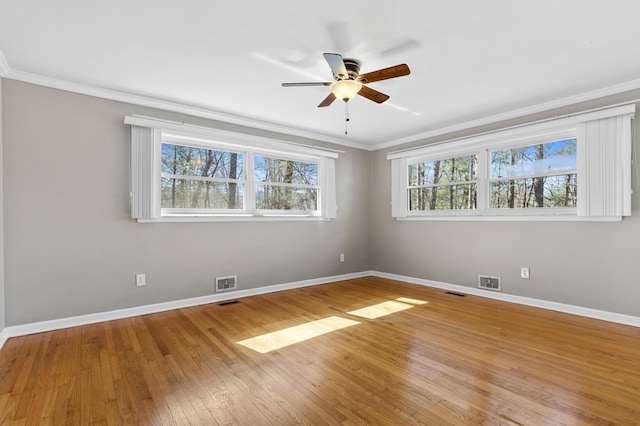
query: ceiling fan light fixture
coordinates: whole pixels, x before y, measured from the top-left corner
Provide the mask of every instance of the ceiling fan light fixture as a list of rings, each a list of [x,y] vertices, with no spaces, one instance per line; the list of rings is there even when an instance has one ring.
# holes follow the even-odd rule
[[[330,87],[331,91],[337,98],[347,102],[358,94],[362,87],[362,85],[359,81],[348,79],[344,80],[340,80],[332,83]]]

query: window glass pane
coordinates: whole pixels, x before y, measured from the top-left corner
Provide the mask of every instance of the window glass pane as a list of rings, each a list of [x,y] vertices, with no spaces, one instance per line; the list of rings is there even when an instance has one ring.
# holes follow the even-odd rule
[[[261,156],[255,156],[254,170],[255,180],[259,182],[286,183],[295,184],[314,185],[318,185],[318,164],[298,161],[286,160]]]
[[[242,183],[217,182],[205,180],[179,179],[167,178],[163,177],[161,183],[161,208],[168,208],[201,209],[244,209],[244,187]]]
[[[476,180],[477,168],[477,155],[466,156],[409,165],[409,185],[413,186],[472,181]]]
[[[574,138],[527,146],[505,149],[491,152],[491,178],[498,178],[524,176],[529,176],[576,171],[576,139]]]
[[[577,197],[577,193],[576,174],[562,175],[510,180],[495,181],[490,184],[491,194],[490,207],[495,209],[506,208],[531,208],[542,207],[547,208],[576,207]]]
[[[200,148],[163,143],[161,155],[162,161],[162,173],[176,175],[194,176],[229,179],[241,179],[243,172],[243,154],[239,153]]]
[[[318,202],[318,190],[314,188],[302,188],[285,186],[258,184],[256,190],[256,208],[263,210],[290,210],[313,211],[318,209],[317,200]]]
[[[476,208],[477,196],[476,184],[459,184],[455,185],[449,185],[409,189],[409,208],[411,211],[420,210],[467,210]]]

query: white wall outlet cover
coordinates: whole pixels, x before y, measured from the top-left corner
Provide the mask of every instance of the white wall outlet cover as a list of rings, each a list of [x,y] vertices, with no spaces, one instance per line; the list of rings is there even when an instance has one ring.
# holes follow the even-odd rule
[[[136,286],[145,286],[146,284],[146,279],[145,274],[136,274],[135,278],[136,280]]]

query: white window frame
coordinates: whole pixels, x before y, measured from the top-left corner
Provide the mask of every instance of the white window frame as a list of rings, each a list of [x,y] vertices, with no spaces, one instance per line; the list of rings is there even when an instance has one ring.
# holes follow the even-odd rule
[[[435,216],[440,216],[444,214],[449,215],[449,214],[457,216],[468,216],[477,215],[478,207],[474,209],[444,210],[409,210],[408,190],[415,187],[409,186],[408,175],[408,167],[413,164],[456,158],[477,154],[476,152],[465,150],[460,151],[453,151],[443,154],[428,155],[420,157],[411,157],[407,159],[406,172],[405,171],[406,181],[406,186],[405,191],[407,195],[407,216],[410,217]],[[475,181],[468,181],[471,182],[475,182],[478,193],[480,192],[481,176],[480,178],[481,166],[481,160],[479,155],[478,158],[478,170]],[[461,183],[465,184],[468,182],[463,182]],[[479,203],[479,198],[476,203]]]
[[[557,130],[552,132],[533,135],[504,143],[505,142],[497,142],[488,144],[482,153],[483,160],[481,172],[483,177],[482,182],[482,205],[486,215],[503,216],[520,216],[524,217],[539,216],[577,216],[577,207],[559,208],[524,208],[504,209],[492,208],[489,206],[490,190],[490,185],[493,180],[490,175],[490,152],[498,150],[516,148],[567,139],[577,139],[576,130],[575,126],[569,126],[566,128]],[[576,170],[579,179],[580,174],[577,170],[577,163]],[[542,175],[535,175],[536,178]]]
[[[159,152],[161,152],[161,146],[166,143],[175,145],[188,146],[196,148],[209,149],[228,152],[235,152],[243,155],[243,164],[245,171],[241,180],[237,180],[238,183],[242,183],[244,188],[248,185],[246,167],[244,163],[248,157],[248,151],[241,149],[235,149],[229,146],[224,146],[213,141],[204,140],[173,133],[166,133],[163,131],[159,131]],[[205,209],[167,208],[160,208],[161,216],[207,215],[212,213]],[[243,209],[215,209],[216,213],[226,215],[238,214],[240,215],[248,213],[246,197],[244,197]],[[205,179],[218,182],[223,181],[237,181],[230,179],[224,179],[220,178],[216,179]],[[176,175],[176,177],[186,177],[197,180],[202,179],[196,176],[192,176]],[[160,177],[171,177],[174,176],[160,172]],[[161,159],[160,155],[159,169],[162,170]],[[162,190],[158,188],[159,193]]]
[[[131,125],[131,198],[132,216],[139,222],[198,222],[221,221],[268,221],[329,220],[335,218],[337,213],[335,178],[335,163],[340,151],[336,151],[221,130],[166,121],[141,116],[127,116],[124,123]],[[174,144],[242,153],[243,157],[244,209],[217,209],[207,210],[171,209],[161,208],[161,147],[163,142]],[[313,211],[291,210],[259,210],[255,208],[255,191],[258,183],[254,178],[254,159],[256,155],[281,159],[314,163],[318,165],[318,209]]]
[[[556,119],[405,150],[388,153],[387,159],[391,161],[391,193],[392,217],[401,220],[503,220],[562,221],[580,220],[585,221],[616,221],[631,214],[631,124],[636,106],[632,104],[582,113]],[[497,209],[489,207],[490,175],[490,151],[532,145],[570,138],[576,138],[576,167],[578,187],[578,208],[537,208]],[[409,211],[408,188],[408,165],[422,162],[439,160],[478,154],[477,205],[476,210],[441,210]],[[599,138],[603,128],[607,133],[606,137]],[[603,153],[607,159],[604,165],[601,158]]]
[[[249,182],[252,187],[251,195],[255,197],[258,185],[263,184],[274,186],[287,187],[302,187],[316,189],[318,196],[317,205],[319,209],[315,211],[289,210],[284,211],[287,216],[320,216],[323,191],[320,184],[320,177],[324,172],[324,162],[316,159],[301,158],[291,155],[279,155],[271,153],[264,153],[260,151],[255,151],[250,154],[251,168],[251,178]],[[300,161],[316,164],[318,168],[318,184],[314,185],[281,183],[275,182],[263,182],[255,180],[255,155],[281,160]],[[265,209],[256,209],[256,213],[262,216],[278,216],[282,215],[283,210]],[[254,206],[256,201],[254,197],[252,201]]]

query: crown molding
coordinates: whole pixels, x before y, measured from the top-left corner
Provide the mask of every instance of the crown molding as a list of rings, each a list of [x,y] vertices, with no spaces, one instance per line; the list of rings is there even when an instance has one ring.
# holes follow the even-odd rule
[[[640,89],[640,78],[623,83],[583,93],[562,98],[556,100],[535,105],[466,122],[436,129],[413,135],[408,136],[373,146],[370,150],[378,150],[392,147],[407,143],[414,142],[434,137],[504,121],[568,106],[630,91]]]
[[[46,76],[10,69],[7,64],[7,69],[1,75],[5,78],[90,96],[178,113],[244,126],[250,128],[280,133],[293,136],[297,136],[319,141],[365,150],[372,150],[370,146],[339,138],[298,128],[240,116],[211,109],[160,98],[156,98],[144,95],[85,84],[77,83]],[[0,72],[2,69],[2,58],[0,58]]]
[[[134,93],[67,81],[46,76],[11,69],[0,50],[0,77],[16,80],[75,93],[178,113],[239,125],[251,128],[305,138],[368,151],[375,151],[482,126],[543,112],[634,90],[640,89],[640,78],[623,83],[526,107],[465,122],[439,128],[374,145],[362,144],[345,139],[294,127],[231,114],[212,109]]]

